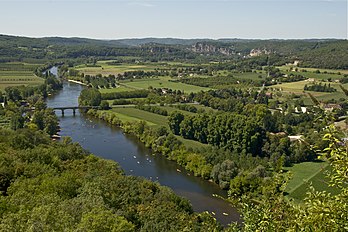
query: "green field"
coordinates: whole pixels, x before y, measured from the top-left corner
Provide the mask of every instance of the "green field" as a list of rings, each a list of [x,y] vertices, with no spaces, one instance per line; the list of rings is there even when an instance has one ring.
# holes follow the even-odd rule
[[[296,164],[292,167],[286,169],[291,172],[292,178],[289,182],[287,186],[285,192],[289,193],[289,197],[295,199],[293,200],[299,201],[303,200],[306,196],[306,192],[308,191],[310,184],[318,191],[327,191],[333,193],[337,193],[337,190],[332,188],[327,185],[329,180],[326,176],[326,172],[331,169],[327,162],[304,162],[299,164]]]
[[[12,86],[18,86],[22,85],[29,86],[27,85],[33,86],[38,85],[43,83],[44,81],[43,79],[36,76],[33,73],[36,67],[40,66],[36,64],[14,63],[2,63],[4,64],[0,64],[0,90],[4,91],[3,90],[7,87]]]
[[[112,111],[117,113],[117,117],[118,115],[122,121],[124,121],[131,122],[144,120],[145,121],[151,126],[168,126],[167,121],[167,117],[149,112],[134,108],[113,108]]]
[[[148,89],[150,86],[154,88],[168,88],[174,90],[178,90],[183,91],[186,93],[194,92],[205,91],[209,90],[210,88],[201,87],[192,85],[185,84],[180,82],[174,82],[172,81],[173,79],[169,77],[160,77],[151,79],[153,78],[144,79],[129,81],[124,81],[119,84],[121,84],[126,87],[132,88],[135,89]]]
[[[329,69],[313,68],[306,68],[296,67],[285,65],[277,67],[278,68],[281,70],[286,70],[290,68],[291,67],[296,68],[300,71],[299,73],[303,74],[312,72],[313,73],[317,70],[318,70],[322,73],[318,75],[326,75],[323,72],[332,73],[338,74],[339,73],[344,74],[348,74],[348,70]],[[301,72],[301,70],[307,70],[307,72]],[[319,74],[315,74],[317,75]],[[331,75],[333,74],[329,74]]]
[[[160,106],[160,108],[167,110],[168,114],[169,114],[175,111],[181,112],[183,114],[190,115],[194,115],[195,113],[190,112],[182,110],[179,109],[174,106]]]
[[[306,102],[311,104],[309,98],[306,93],[307,92],[311,93],[314,96],[319,100],[322,101],[329,100],[333,99],[338,100],[341,98],[346,98],[345,94],[343,92],[339,87],[339,83],[326,82],[324,83],[329,84],[336,89],[337,89],[337,92],[327,93],[329,92],[324,92],[304,91],[304,87],[307,83],[307,85],[310,85],[314,82],[304,81],[299,81],[297,82],[285,83],[279,84],[272,86],[269,87],[269,89],[276,89],[281,90],[282,93],[287,94],[291,94],[304,95],[304,96],[309,99]],[[346,84],[342,85],[346,88],[348,87],[348,84]]]
[[[98,90],[102,93],[107,93],[120,92],[131,91],[135,89],[131,88],[130,88],[123,85],[120,85],[115,88],[104,89],[100,89]]]
[[[112,61],[109,60],[107,61],[99,61],[96,63],[96,67],[88,67],[90,66],[84,64],[82,65],[75,66],[74,68],[80,72],[88,75],[93,75],[102,74],[103,76],[114,75],[120,74],[129,71],[153,71],[157,68],[161,67],[161,64],[156,63],[136,64],[130,64],[126,63],[116,64],[111,65],[107,63]]]

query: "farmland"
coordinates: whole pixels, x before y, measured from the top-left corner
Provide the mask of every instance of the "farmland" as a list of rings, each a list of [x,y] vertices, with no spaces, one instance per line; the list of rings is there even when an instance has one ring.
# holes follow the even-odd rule
[[[23,85],[28,86],[33,86],[38,85],[43,83],[43,79],[34,75],[34,69],[40,65],[27,64],[23,63],[3,63],[5,64],[0,64],[0,90],[4,91],[3,90],[7,87],[10,86],[18,86]]]
[[[138,70],[147,71],[153,71],[157,68],[161,67],[162,66],[157,63],[135,64],[122,63],[118,64],[112,62],[114,61],[99,61],[94,65],[86,65],[86,64],[75,66],[74,68],[80,72],[85,74],[86,75],[93,75],[102,74],[103,76],[114,75],[130,71],[140,71]]]
[[[304,86],[312,84],[312,82],[306,81],[300,81],[296,82],[278,84],[270,87],[268,88],[272,89],[276,89],[281,90],[281,91],[284,95],[295,94],[299,95],[303,95],[309,101],[305,101],[309,104],[311,104],[308,97],[305,93],[308,92],[315,96],[318,100],[322,101],[329,100],[333,99],[338,100],[345,97],[345,95],[341,89],[339,88],[339,84],[337,83],[330,83],[324,82],[327,84],[329,84],[337,90],[337,92],[335,92],[330,93],[324,92],[304,91]],[[347,88],[348,86],[347,84],[342,85]]]
[[[143,79],[130,81],[126,81],[120,82],[122,86],[135,89],[148,89],[149,87],[158,88],[166,88],[174,90],[179,90],[186,93],[194,92],[205,91],[209,90],[209,88],[202,87],[191,85],[186,84],[178,82],[174,82],[173,78],[167,77],[157,77],[159,78],[149,79]]]
[[[334,194],[338,191],[329,187],[329,180],[326,175],[330,168],[327,162],[303,162],[305,163],[296,164],[292,167],[286,169],[291,172],[292,178],[289,182],[286,188],[286,192],[289,193],[289,197],[294,199],[297,201],[301,201],[306,197],[306,193],[311,185],[318,191],[328,191]]]

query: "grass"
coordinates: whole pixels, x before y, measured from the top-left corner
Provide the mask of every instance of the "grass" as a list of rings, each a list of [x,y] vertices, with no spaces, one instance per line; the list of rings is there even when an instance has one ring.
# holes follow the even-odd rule
[[[159,77],[157,78],[151,78],[138,80],[121,82],[123,86],[135,89],[147,89],[151,86],[154,88],[168,88],[174,90],[178,90],[183,91],[186,93],[194,92],[205,91],[209,90],[210,88],[201,87],[192,85],[185,84],[180,82],[173,82],[173,79],[169,77]]]
[[[182,137],[178,136],[176,136],[185,146],[187,148],[197,149],[202,147],[209,146],[208,144],[203,144],[197,141],[186,139]]]
[[[308,191],[311,184],[316,190],[321,191],[325,191],[330,192],[334,194],[338,192],[338,190],[333,188],[329,187],[328,183],[329,179],[326,176],[326,172],[330,170],[330,167],[327,162],[304,162],[299,164],[295,164],[293,167],[287,168],[293,175],[287,186],[285,191],[290,194],[288,196],[296,201],[300,202],[302,200],[306,197],[306,192]]]
[[[348,74],[348,70],[331,69],[312,68],[306,68],[294,67],[296,68],[300,71],[303,70],[307,70],[307,72],[298,72],[303,74],[308,73],[313,73],[317,70],[318,70],[322,73],[320,74],[324,74],[324,72],[330,73],[334,73],[337,74],[339,73],[344,74]],[[291,67],[287,65],[283,65],[283,66],[276,67],[283,71],[286,70],[287,70]],[[333,74],[329,74],[331,75]]]
[[[89,75],[93,75],[102,74],[103,76],[114,75],[120,74],[129,71],[154,71],[155,69],[160,67],[160,65],[156,63],[137,64],[133,64],[123,63],[110,65],[108,62],[113,62],[109,60],[107,61],[98,61],[96,65],[98,66],[94,67],[90,67],[84,64],[82,65],[75,66],[75,69],[81,72],[82,73]]]
[[[117,113],[117,116],[123,121],[131,122],[143,120],[147,122],[149,126],[164,126],[168,127],[167,121],[167,117],[149,112],[141,110],[134,108],[113,108],[112,111]]]
[[[44,81],[43,79],[36,76],[35,77],[34,72],[35,68],[39,66],[36,64],[30,64],[14,62],[15,63],[6,63],[0,64],[0,90],[4,91],[3,90],[7,87],[12,86],[19,86],[23,85],[28,86],[28,85],[33,86],[38,85],[43,83]]]
[[[297,81],[299,82],[283,83],[268,87],[271,89],[277,88],[275,89],[281,89],[283,94],[292,94],[303,95],[307,98],[310,99],[304,91],[304,87],[307,83],[307,85],[311,85],[312,82],[306,81]],[[305,91],[310,93],[318,99],[318,100],[323,101],[329,100],[333,99],[338,100],[341,98],[346,98],[345,94],[343,92],[339,87],[339,83],[325,82],[327,84],[331,83],[329,84],[333,87],[337,89],[337,92],[327,93],[329,92],[323,92]],[[348,84],[344,84],[343,86],[347,88]],[[309,103],[312,101],[308,100],[305,102]]]
[[[121,85],[123,86],[119,86],[115,88],[104,89],[100,89],[98,90],[102,93],[108,93],[119,92],[123,92],[135,90],[133,89],[128,87]]]

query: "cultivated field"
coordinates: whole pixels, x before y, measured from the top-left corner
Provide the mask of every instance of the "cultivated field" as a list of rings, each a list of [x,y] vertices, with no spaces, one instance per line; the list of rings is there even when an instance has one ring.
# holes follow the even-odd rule
[[[134,108],[113,108],[112,111],[116,113],[122,121],[132,122],[137,121],[141,121],[141,120],[145,121],[151,126],[168,126],[167,121],[167,117],[149,112]]]
[[[129,71],[153,71],[157,68],[162,67],[161,65],[157,63],[135,64],[121,63],[119,64],[109,63],[113,61],[98,61],[95,66],[84,65],[86,64],[75,66],[75,69],[79,71],[80,73],[84,73],[86,75],[93,75],[102,74],[103,76],[114,75],[120,74]]]
[[[33,73],[36,67],[40,66],[38,65],[29,64],[21,63],[3,63],[5,64],[0,64],[0,90],[2,90],[3,91],[6,87],[11,86],[30,85],[32,86],[41,84],[45,81],[43,79],[36,76]]]
[[[144,79],[129,81],[122,81],[120,84],[125,87],[136,89],[148,89],[150,86],[154,88],[168,88],[174,90],[178,90],[182,91],[186,93],[194,92],[205,91],[209,90],[211,88],[207,88],[198,86],[190,85],[183,83],[177,82],[173,82],[173,79],[169,77],[160,77],[151,79],[153,78]]]
[[[318,70],[324,75],[324,72],[331,73],[340,74],[338,73],[344,74],[348,74],[348,70],[329,69],[313,68],[304,68],[291,66],[285,65],[283,66],[276,67],[279,68],[281,70],[287,70],[291,67],[296,68],[298,69],[299,73],[303,74],[307,73],[305,72],[301,72],[301,70],[306,70],[307,72],[308,73],[313,73]]]
[[[293,167],[287,168],[293,175],[286,188],[286,192],[289,193],[289,196],[297,201],[301,201],[306,197],[306,193],[311,185],[317,190],[324,191],[328,191],[332,193],[337,193],[336,189],[329,188],[329,180],[326,175],[327,171],[329,171],[330,167],[327,162],[304,162],[299,164],[295,164]]]
[[[288,83],[284,83],[271,86],[269,86],[269,89],[276,89],[281,90],[282,93],[286,95],[293,94],[300,95],[304,95],[309,100],[305,102],[312,104],[309,98],[306,93],[307,92],[311,93],[314,96],[320,101],[330,100],[333,99],[338,100],[341,98],[346,98],[345,94],[343,92],[340,88],[338,83],[326,82],[321,84],[329,84],[336,89],[337,89],[337,92],[327,93],[329,92],[326,92],[304,91],[304,86],[307,85],[305,84],[310,85],[314,83],[307,80],[304,81],[301,81]],[[347,88],[348,84],[343,84],[344,87]]]

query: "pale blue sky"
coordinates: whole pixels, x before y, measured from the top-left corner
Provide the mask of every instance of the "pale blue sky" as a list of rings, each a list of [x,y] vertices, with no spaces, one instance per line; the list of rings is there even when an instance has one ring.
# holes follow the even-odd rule
[[[259,38],[263,39],[272,38],[342,38],[347,39],[347,0],[341,0],[252,0],[189,0],[185,1],[163,0],[152,1],[144,0],[74,0],[70,1],[62,0],[0,0],[0,34],[20,35],[34,37],[54,36],[73,37],[82,37],[106,39],[157,37],[195,38]]]

